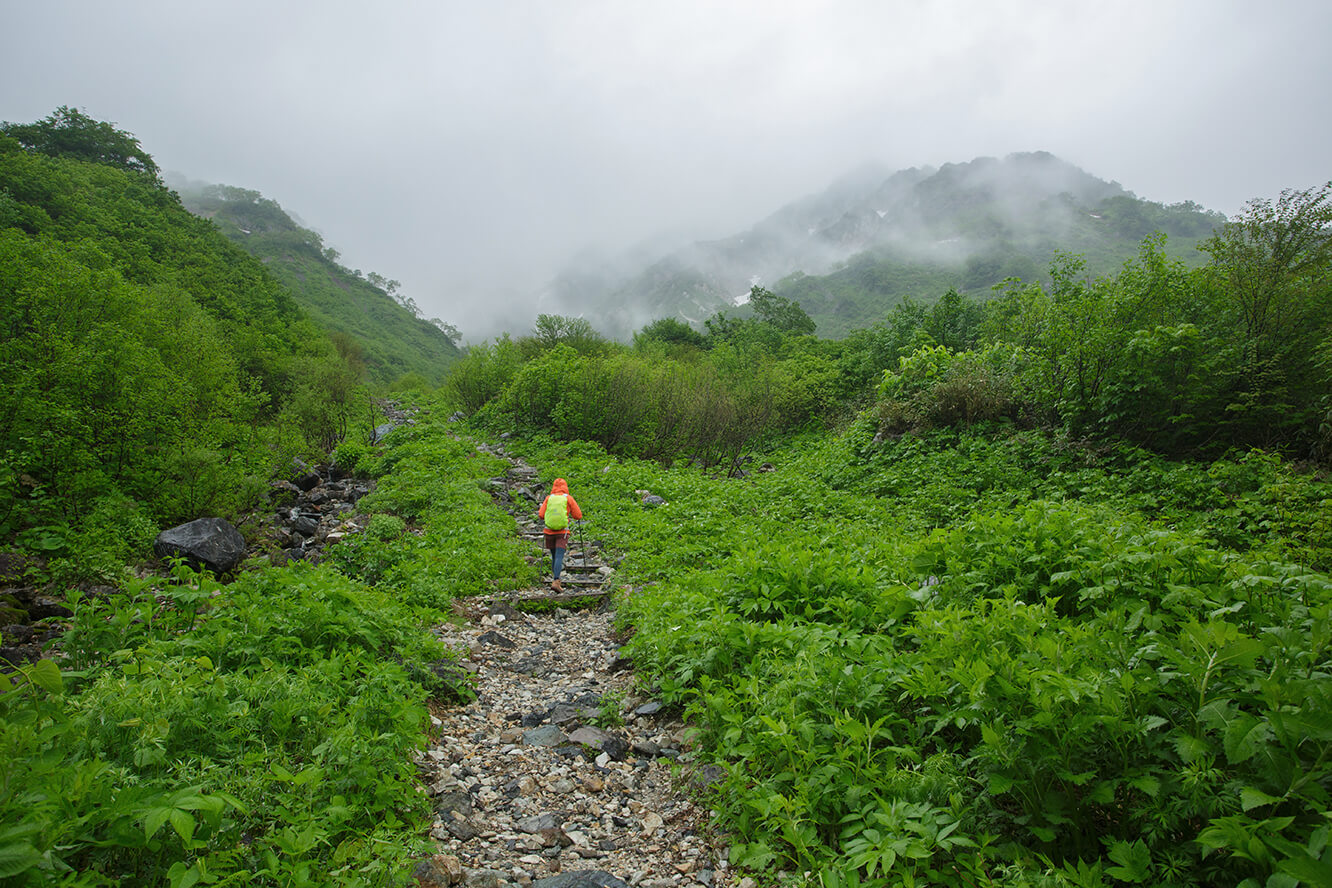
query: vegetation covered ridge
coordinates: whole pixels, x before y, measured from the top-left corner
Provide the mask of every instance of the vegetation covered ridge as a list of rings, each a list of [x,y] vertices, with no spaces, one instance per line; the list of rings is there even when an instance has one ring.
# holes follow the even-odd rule
[[[694,323],[733,304],[754,281],[797,303],[815,319],[824,336],[839,338],[877,321],[905,297],[939,294],[952,288],[976,297],[1010,276],[1048,284],[1043,269],[1056,249],[1078,252],[1095,274],[1111,274],[1154,231],[1168,234],[1167,255],[1195,266],[1203,263],[1195,247],[1227,220],[1190,201],[1168,206],[1139,198],[1115,182],[1103,181],[1044,151],[896,171],[871,166],[841,179],[822,193],[790,203],[748,230],[720,240],[697,242],[650,263],[628,256],[615,266],[568,269],[551,283],[549,304],[559,311],[598,318],[607,333],[624,340],[647,319],[664,316]]]
[[[342,267],[337,250],[324,244],[321,235],[297,224],[277,203],[249,189],[184,182],[175,184],[186,209],[213,221],[227,237],[257,259],[290,291],[297,302],[320,326],[334,332],[335,341],[345,342],[364,365],[368,378],[379,385],[406,388],[439,385],[458,352],[459,330],[437,318],[425,319],[415,300],[401,292],[399,283],[380,274]]]
[[[158,528],[210,514],[238,521],[262,502],[269,481],[287,471],[293,455],[319,462],[346,436],[353,423],[375,422],[364,348],[354,337],[323,329],[264,265],[232,244],[213,223],[190,214],[158,178],[156,165],[133,136],[68,107],[35,124],[0,124],[0,359],[6,382],[0,394],[0,534],[19,555],[18,582],[115,581],[126,561],[145,555]]]

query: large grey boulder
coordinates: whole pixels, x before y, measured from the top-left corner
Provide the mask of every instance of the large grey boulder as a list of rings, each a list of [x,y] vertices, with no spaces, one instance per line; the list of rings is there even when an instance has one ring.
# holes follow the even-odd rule
[[[245,539],[233,525],[221,518],[202,518],[162,531],[157,537],[154,546],[155,555],[162,558],[178,557],[183,558],[196,568],[205,568],[216,574],[225,574],[240,564],[246,553]]]

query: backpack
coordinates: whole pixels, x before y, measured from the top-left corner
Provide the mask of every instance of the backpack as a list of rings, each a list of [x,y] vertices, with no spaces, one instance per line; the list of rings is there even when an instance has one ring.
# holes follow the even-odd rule
[[[547,530],[565,530],[568,526],[568,495],[554,494],[548,497],[546,501],[545,526]]]

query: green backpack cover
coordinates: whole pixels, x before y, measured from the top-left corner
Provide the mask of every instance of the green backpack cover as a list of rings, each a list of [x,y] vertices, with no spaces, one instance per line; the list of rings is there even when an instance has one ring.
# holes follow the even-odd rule
[[[545,527],[549,530],[565,530],[568,526],[568,495],[555,494],[548,497],[546,502],[545,519]]]

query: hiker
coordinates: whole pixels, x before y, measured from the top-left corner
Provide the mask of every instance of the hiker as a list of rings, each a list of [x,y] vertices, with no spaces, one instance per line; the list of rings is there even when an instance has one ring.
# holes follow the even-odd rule
[[[570,534],[569,519],[581,520],[583,516],[577,503],[569,493],[566,481],[560,477],[553,482],[550,494],[543,501],[538,512],[539,517],[544,518],[544,547],[552,552],[552,589],[557,592],[563,591],[559,580]]]

